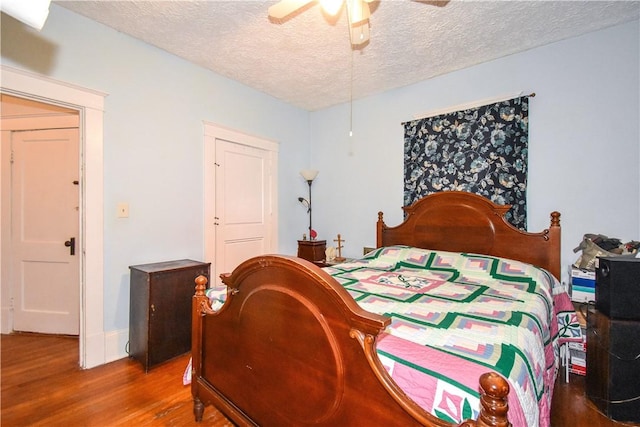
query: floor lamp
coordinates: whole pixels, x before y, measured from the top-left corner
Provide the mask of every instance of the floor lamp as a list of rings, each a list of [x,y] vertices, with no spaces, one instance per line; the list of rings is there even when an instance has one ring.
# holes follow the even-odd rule
[[[317,236],[316,232],[312,229],[312,214],[311,193],[311,189],[312,183],[318,174],[318,170],[304,169],[300,173],[303,178],[307,181],[309,189],[309,195],[307,200],[302,197],[297,198],[299,201],[307,206],[308,210],[309,218],[309,236],[310,240],[314,240]]]

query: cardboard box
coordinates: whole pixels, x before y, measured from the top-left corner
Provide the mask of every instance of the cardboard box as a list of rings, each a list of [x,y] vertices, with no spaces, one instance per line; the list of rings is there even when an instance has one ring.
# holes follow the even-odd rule
[[[581,269],[574,266],[572,266],[571,269],[571,277],[573,277],[587,279],[595,281],[595,270],[592,271],[590,270]]]
[[[581,356],[586,358],[586,342],[569,342],[568,345],[570,350],[574,350],[578,352],[584,353],[584,356]],[[572,354],[571,351],[570,354]]]
[[[575,374],[583,376],[586,376],[586,364],[585,366],[575,365],[570,363],[569,366],[569,372]]]
[[[575,302],[585,303],[594,302],[595,300],[595,289],[591,290],[583,288],[577,287],[579,288],[572,287],[571,294],[571,300]]]
[[[581,328],[582,332],[582,342],[568,342],[569,356],[569,364],[568,366],[569,372],[583,376],[586,375],[586,353],[587,349],[586,340],[586,328]]]
[[[578,349],[570,347],[570,351],[569,372],[580,375],[586,375],[586,351],[582,351]],[[570,343],[573,344],[580,344],[578,343]]]
[[[578,287],[586,289],[593,289],[595,292],[595,287],[596,283],[594,278],[594,280],[584,278],[576,277],[572,277],[571,281],[572,285],[572,287]]]
[[[585,270],[572,266],[570,276],[571,291],[570,293],[572,301],[577,302],[591,302],[595,301],[595,271]]]

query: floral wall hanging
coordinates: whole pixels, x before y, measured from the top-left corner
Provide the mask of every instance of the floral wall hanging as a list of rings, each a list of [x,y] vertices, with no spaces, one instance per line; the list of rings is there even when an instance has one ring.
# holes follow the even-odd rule
[[[516,227],[526,231],[526,204],[528,137],[528,95],[500,102],[412,121],[404,123],[405,134],[404,143],[404,202],[406,206],[431,193],[450,190],[471,192],[485,197],[496,203],[513,205],[505,217]]]

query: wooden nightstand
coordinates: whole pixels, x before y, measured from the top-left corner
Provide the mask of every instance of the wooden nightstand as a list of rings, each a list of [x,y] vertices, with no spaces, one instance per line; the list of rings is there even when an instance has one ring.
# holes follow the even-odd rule
[[[315,263],[324,263],[326,256],[325,252],[326,250],[326,240],[298,240],[298,252],[297,256],[299,257]]]

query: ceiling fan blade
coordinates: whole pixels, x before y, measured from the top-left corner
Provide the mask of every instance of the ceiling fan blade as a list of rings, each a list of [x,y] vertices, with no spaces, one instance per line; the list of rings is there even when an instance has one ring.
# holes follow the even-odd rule
[[[282,0],[268,8],[268,14],[269,16],[275,19],[282,19],[291,14],[315,0]]]

